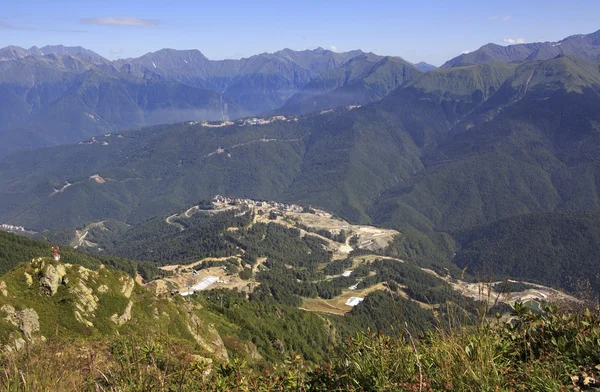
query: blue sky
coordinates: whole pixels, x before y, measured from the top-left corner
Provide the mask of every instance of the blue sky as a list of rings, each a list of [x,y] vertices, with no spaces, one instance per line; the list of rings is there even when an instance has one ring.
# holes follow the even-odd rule
[[[297,50],[321,47],[342,51],[360,49],[386,55],[396,55],[413,62],[424,61],[438,65],[464,51],[473,50],[489,42],[504,44],[519,42],[554,41],[573,34],[593,32],[600,29],[600,0],[494,1],[429,0],[393,1],[330,1],[324,0],[282,1],[162,1],[108,0],[100,2],[88,0],[0,0],[0,46],[15,45],[26,47],[56,44],[86,47],[108,58],[134,57],[163,48],[198,49],[210,59],[237,58],[288,48]]]

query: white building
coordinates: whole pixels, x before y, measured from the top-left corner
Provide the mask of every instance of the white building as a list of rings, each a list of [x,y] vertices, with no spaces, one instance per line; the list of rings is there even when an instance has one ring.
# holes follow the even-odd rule
[[[365,298],[357,297],[350,297],[345,304],[348,306],[352,306],[353,307],[357,305],[363,301],[364,299]]]

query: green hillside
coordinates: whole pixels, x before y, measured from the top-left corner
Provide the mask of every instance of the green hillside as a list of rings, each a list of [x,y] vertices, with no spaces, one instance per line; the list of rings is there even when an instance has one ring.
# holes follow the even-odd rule
[[[232,125],[215,129],[190,123],[153,128],[96,138],[93,144],[65,146],[12,155],[0,161],[0,194],[5,202],[0,208],[0,220],[36,229],[78,226],[86,222],[111,218],[132,223],[187,206],[199,199],[224,194],[307,203],[323,207],[356,222],[373,222],[393,227],[414,227],[424,230],[450,230],[466,228],[519,214],[564,209],[588,209],[596,207],[595,186],[598,110],[598,68],[590,62],[568,56],[541,62],[528,62],[521,65],[493,64],[433,70],[379,102],[354,110],[339,109],[330,113],[249,126]],[[96,174],[106,181],[100,183],[90,178]],[[57,193],[67,183],[74,184]]]
[[[574,57],[563,56],[555,59],[514,64],[488,64],[432,70],[378,102],[354,110],[340,109],[328,113],[278,119],[263,125],[226,125],[219,128],[187,123],[143,129],[96,138],[88,144],[55,147],[11,155],[0,162],[0,221],[37,230],[76,227],[110,218],[133,225],[156,216],[165,216],[218,194],[294,202],[322,207],[354,222],[375,224],[399,229],[413,228],[417,238],[407,253],[419,258],[419,265],[446,265],[454,247],[447,235],[523,214],[600,209],[597,193],[598,163],[599,85],[600,75],[596,64]],[[145,250],[127,257],[149,259]],[[172,253],[181,258],[185,253]]]
[[[380,100],[392,91],[418,77],[422,72],[401,58],[376,56],[370,52],[354,58],[342,66],[324,73],[308,83],[288,100],[285,105],[275,111],[279,113],[303,114],[348,105],[362,105]]]
[[[270,390],[323,391],[414,390],[545,390],[585,389],[596,385],[594,364],[598,363],[599,315],[595,312],[565,313],[548,306],[540,313],[534,313],[517,303],[510,323],[498,323],[483,315],[476,327],[466,326],[457,318],[449,330],[440,329],[421,337],[402,328],[397,337],[366,331],[339,342],[330,323],[309,313],[295,313],[287,307],[250,306],[241,298],[227,294],[224,307],[206,298],[195,299],[190,303],[152,298],[145,289],[126,285],[128,277],[101,269],[96,273],[74,266],[65,266],[41,259],[2,276],[4,294],[0,294],[2,318],[0,339],[13,345],[11,350],[0,353],[3,370],[0,385],[9,390],[55,389],[73,391],[94,391],[99,388],[127,391],[151,390],[166,391]],[[28,282],[26,274],[47,276],[50,268],[65,274],[54,296],[46,289],[47,280]],[[390,296],[370,297],[369,306],[381,310]],[[311,350],[327,347],[327,356],[313,355]],[[237,333],[242,339],[227,336],[225,331]],[[393,306],[410,310],[400,302]],[[276,358],[288,358],[275,366]],[[27,347],[16,352],[14,347]]]
[[[595,293],[600,292],[600,283],[597,278],[600,271],[597,250],[600,246],[600,214],[596,212],[577,212],[569,213],[564,212],[549,214],[531,214],[508,218],[481,227],[477,227],[459,235],[462,246],[452,261],[461,268],[465,268],[472,274],[483,277],[492,276],[496,279],[501,278],[521,278],[575,291],[586,289],[588,285]]]
[[[337,276],[326,278],[321,271],[338,270],[319,236],[301,235],[298,229],[285,227],[282,221],[247,225],[249,220],[236,222],[234,213],[223,212],[211,215],[198,211],[188,217],[184,212],[163,226],[153,219],[131,228],[110,222],[103,241],[130,242],[134,253],[150,245],[168,248],[158,258],[180,257],[180,251],[202,250],[202,243],[185,245],[217,220],[233,227],[228,238],[243,250],[243,259],[252,265],[265,256],[264,264],[249,278],[260,285],[249,295],[242,291],[220,289],[198,292],[187,299],[179,295],[157,294],[138,284],[128,273],[112,270],[111,257],[64,251],[61,263],[37,254],[49,250],[49,244],[0,232],[3,263],[21,259],[18,265],[0,276],[0,321],[1,366],[0,385],[8,389],[58,388],[62,390],[95,390],[99,387],[123,390],[220,390],[270,388],[302,390],[395,390],[428,386],[433,390],[466,390],[495,388],[533,390],[581,385],[597,361],[598,315],[592,312],[563,314],[551,306],[536,314],[517,302],[511,311],[505,306],[492,306],[498,300],[487,296],[484,284],[479,303],[453,289],[457,278],[443,279],[411,261],[429,253],[430,242],[408,231],[382,253],[406,256],[404,261],[357,250],[349,256],[359,263],[350,277]],[[455,258],[486,248],[486,261],[490,249],[519,243],[510,237],[498,245],[482,244],[486,240],[514,235],[525,239],[523,232],[535,233],[535,227],[546,228],[532,244],[552,242],[561,258],[560,249],[581,246],[593,239],[597,215],[584,213],[536,218],[519,229],[519,222],[457,235],[464,245]],[[300,310],[298,299],[337,297],[337,290],[358,282],[358,290],[378,284],[384,284],[343,316]],[[512,312],[510,323],[498,322],[505,311]],[[98,229],[93,240],[102,240]],[[522,283],[519,290],[532,287]],[[434,248],[442,247],[440,238]]]
[[[337,68],[363,52],[357,51],[338,53],[321,49],[310,51],[293,51],[288,49],[271,54],[262,54],[238,60],[210,61],[197,50],[181,50],[165,49],[136,58],[111,61],[80,47],[65,47],[60,45],[26,49],[15,47],[0,48],[0,113],[2,120],[0,131],[4,141],[0,148],[1,156],[15,151],[80,141],[93,136],[131,128],[184,121],[208,121],[240,118],[258,114],[278,108],[299,89],[323,73]]]

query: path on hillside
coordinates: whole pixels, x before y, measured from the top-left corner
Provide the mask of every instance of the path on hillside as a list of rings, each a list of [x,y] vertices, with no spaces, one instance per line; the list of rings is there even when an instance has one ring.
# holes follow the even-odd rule
[[[179,228],[181,230],[179,231],[184,231],[185,229],[181,224],[174,222],[171,221],[172,218],[177,217],[178,214],[173,214],[165,219],[165,221],[167,224],[175,226]]]
[[[190,216],[190,212],[195,209],[199,211],[199,206],[197,205],[195,206],[194,206],[190,208],[186,211],[184,215],[185,215],[186,218],[189,218]]]
[[[226,151],[245,146],[251,144],[257,143],[280,142],[291,142],[300,141],[310,134],[306,134],[300,138],[288,139],[280,139],[270,138],[272,139],[263,138],[242,143],[234,145],[229,147],[223,148],[220,147],[216,150],[204,156],[206,158],[212,156],[216,154],[221,154],[226,152]]]

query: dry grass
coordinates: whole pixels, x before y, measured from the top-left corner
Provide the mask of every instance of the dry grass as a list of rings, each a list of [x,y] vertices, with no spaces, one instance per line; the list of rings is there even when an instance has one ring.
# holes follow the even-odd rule
[[[372,292],[379,290],[387,290],[383,283],[380,283],[361,290],[344,290],[340,296],[327,300],[320,298],[303,298],[303,302],[301,308],[302,310],[329,313],[339,315],[343,315],[350,311],[352,307],[345,304],[350,297],[363,297]]]

